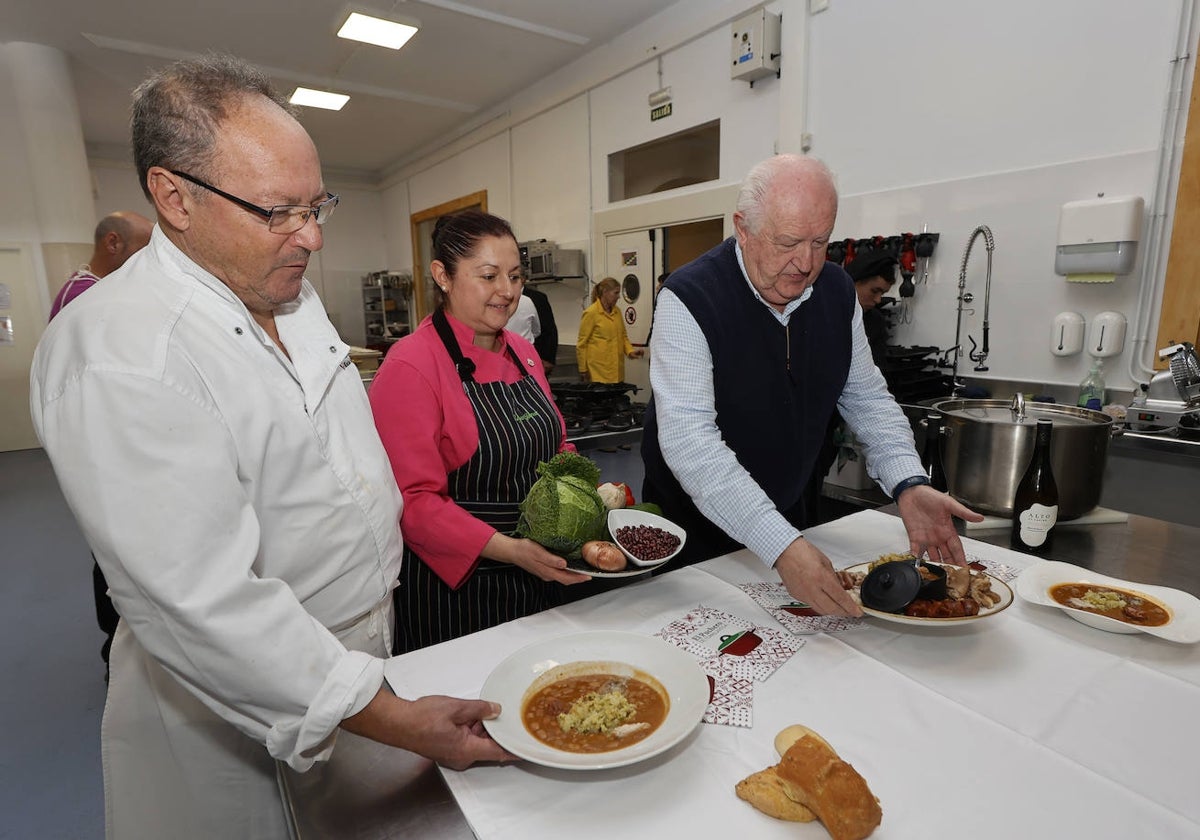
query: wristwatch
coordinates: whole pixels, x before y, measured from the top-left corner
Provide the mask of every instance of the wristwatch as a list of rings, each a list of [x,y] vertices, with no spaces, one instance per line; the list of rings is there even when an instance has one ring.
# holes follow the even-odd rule
[[[897,500],[902,492],[912,487],[922,485],[929,485],[931,480],[925,475],[916,475],[901,481],[894,487],[890,495],[894,502]]]

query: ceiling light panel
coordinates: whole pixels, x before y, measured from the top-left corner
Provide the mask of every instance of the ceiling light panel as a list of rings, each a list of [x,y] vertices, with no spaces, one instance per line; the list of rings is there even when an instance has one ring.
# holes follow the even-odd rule
[[[353,11],[336,35],[339,37],[394,49],[400,49],[418,30],[417,26],[410,25],[373,17]]]
[[[289,98],[289,102],[295,105],[313,107],[336,111],[341,110],[350,97],[347,95],[301,87],[297,87]]]

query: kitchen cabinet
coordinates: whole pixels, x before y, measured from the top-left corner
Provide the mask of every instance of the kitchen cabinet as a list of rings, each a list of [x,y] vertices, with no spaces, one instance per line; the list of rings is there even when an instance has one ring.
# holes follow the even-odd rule
[[[379,271],[364,275],[362,290],[366,344],[369,349],[385,351],[390,345],[412,331],[412,277],[406,272]]]

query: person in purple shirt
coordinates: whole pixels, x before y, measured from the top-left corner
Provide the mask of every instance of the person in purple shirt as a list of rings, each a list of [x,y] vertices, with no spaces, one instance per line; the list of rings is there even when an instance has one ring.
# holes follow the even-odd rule
[[[105,216],[97,225],[94,236],[94,250],[89,262],[73,273],[67,280],[56,296],[51,309],[50,320],[55,317],[61,309],[105,276],[121,267],[126,260],[149,242],[153,224],[151,220],[137,213],[129,211],[118,211]]]
[[[105,216],[96,227],[94,235],[94,250],[88,264],[82,266],[69,277],[56,296],[51,309],[50,320],[64,307],[108,274],[121,267],[129,257],[148,244],[153,226],[151,220],[135,212],[119,211]],[[108,584],[93,555],[93,582],[95,606],[98,624],[106,637],[101,649],[101,655],[106,667],[106,681],[109,655],[119,616],[108,595]]]

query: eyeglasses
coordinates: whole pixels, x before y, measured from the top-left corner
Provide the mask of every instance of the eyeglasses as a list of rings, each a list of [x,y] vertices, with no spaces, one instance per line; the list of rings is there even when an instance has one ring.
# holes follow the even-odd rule
[[[326,199],[313,206],[301,205],[277,205],[270,208],[263,208],[217,188],[185,172],[177,170],[169,170],[175,175],[185,179],[224,198],[237,205],[266,219],[269,231],[282,235],[288,235],[299,231],[307,222],[310,216],[315,216],[317,225],[324,225],[333,212],[340,200],[339,196],[326,192]]]

